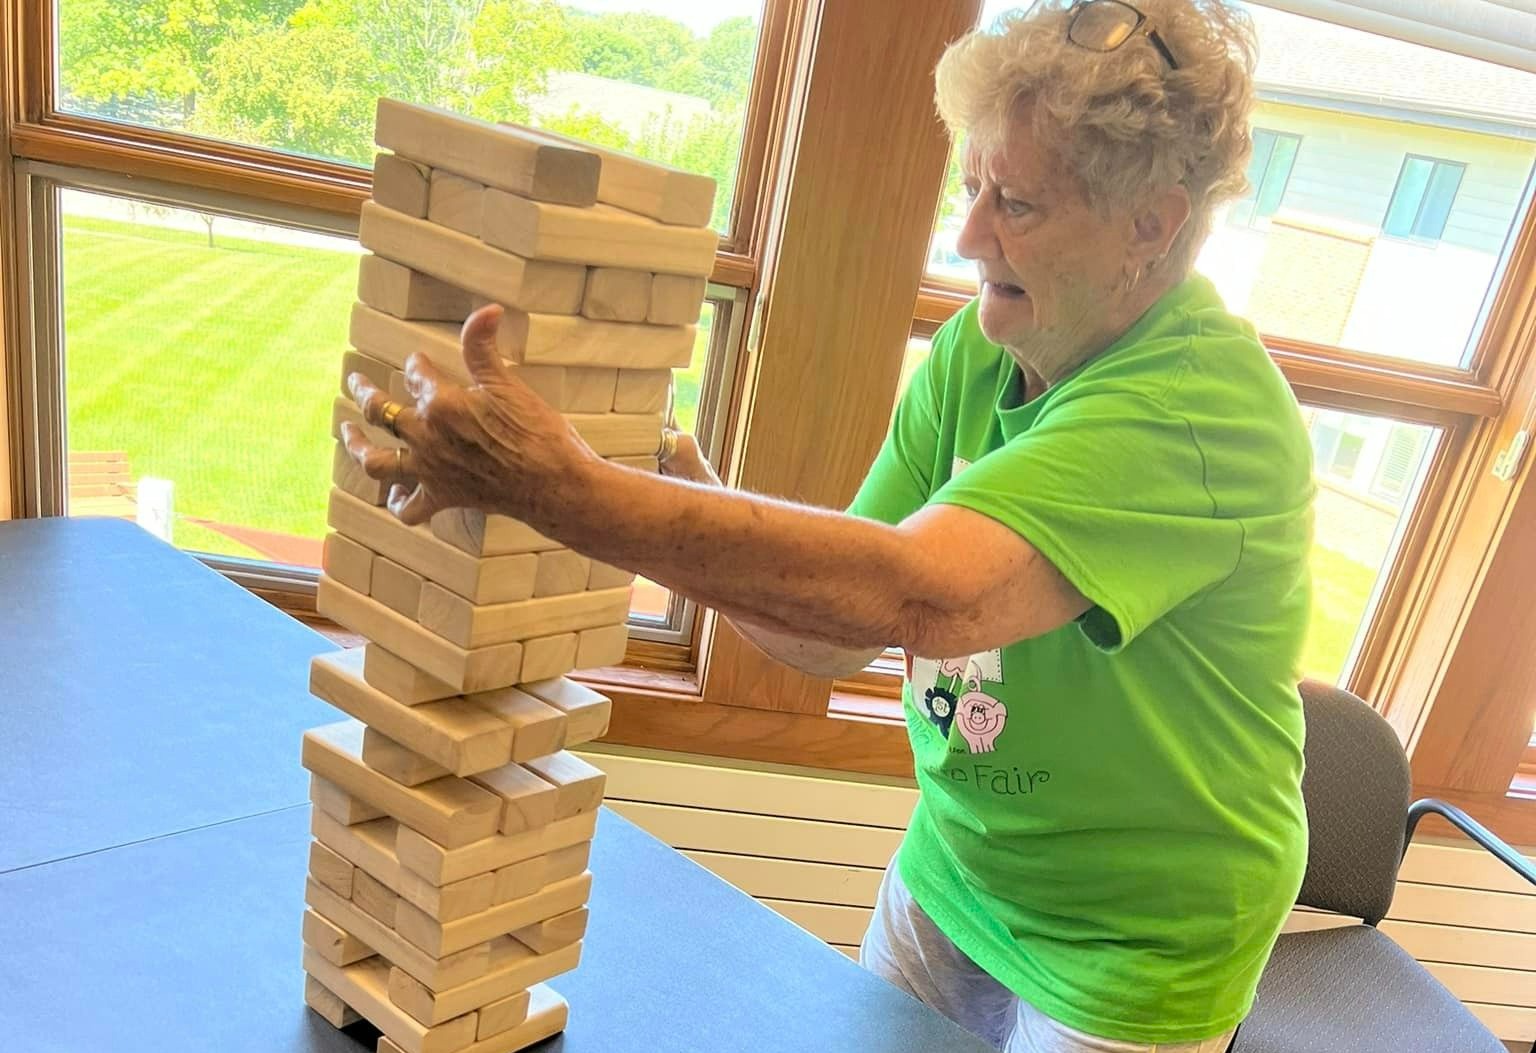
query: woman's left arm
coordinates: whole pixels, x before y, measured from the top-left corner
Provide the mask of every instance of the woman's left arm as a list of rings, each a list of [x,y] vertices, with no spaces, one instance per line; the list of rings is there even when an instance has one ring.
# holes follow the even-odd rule
[[[418,355],[409,362],[408,381],[417,401],[394,422],[410,448],[406,460],[369,445],[359,429],[347,428],[347,446],[371,475],[395,483],[389,506],[405,523],[421,523],[441,508],[463,506],[513,516],[586,555],[642,574],[727,615],[774,631],[819,639],[839,647],[873,649],[894,645],[928,658],[966,654],[1048,632],[1076,618],[1091,605],[1028,541],[1006,526],[971,510],[944,505],[928,507],[896,526],[756,495],[668,478],[607,463],[580,442],[563,419],[503,366],[495,343],[499,311],[489,307],[472,316],[464,328],[464,357],[475,386],[461,388]],[[369,422],[380,423],[387,397],[360,376],[352,377],[352,389]]]

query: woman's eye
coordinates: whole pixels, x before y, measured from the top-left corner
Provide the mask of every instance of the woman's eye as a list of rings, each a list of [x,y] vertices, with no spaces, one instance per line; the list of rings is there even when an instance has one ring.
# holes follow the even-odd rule
[[[1001,202],[1004,211],[1011,216],[1023,216],[1034,210],[1033,206],[1027,202],[1019,199],[1002,197]]]
[[[963,191],[967,201],[974,202],[979,194],[979,184],[968,182],[963,185]]]

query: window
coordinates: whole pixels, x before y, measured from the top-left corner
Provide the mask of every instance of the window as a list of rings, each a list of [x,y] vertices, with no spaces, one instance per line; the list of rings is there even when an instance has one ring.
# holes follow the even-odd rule
[[[1236,225],[1247,226],[1275,214],[1282,201],[1300,145],[1300,136],[1256,128],[1252,132],[1253,152],[1247,174],[1249,189],[1242,198],[1231,206],[1228,221]]]
[[[1409,156],[1405,160],[1383,222],[1383,232],[1394,236],[1438,241],[1444,234],[1452,206],[1467,168],[1462,164],[1413,156]]]
[[[62,111],[367,166],[375,153],[371,138],[375,100],[381,96],[440,106],[490,119],[529,123],[710,175],[719,183],[714,225],[723,230],[728,223],[761,19],[761,0],[725,0],[708,6],[664,0],[648,4],[567,4],[544,0],[403,4],[385,0],[249,0],[200,6],[193,14],[166,0],[125,4],[101,0],[58,0],[58,99]]]

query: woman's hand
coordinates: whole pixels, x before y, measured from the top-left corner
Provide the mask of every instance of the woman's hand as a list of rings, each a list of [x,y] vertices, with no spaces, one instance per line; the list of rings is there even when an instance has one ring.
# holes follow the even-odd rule
[[[717,474],[702,453],[695,437],[686,433],[671,431],[675,438],[675,449],[658,461],[661,474],[697,483],[716,486],[723,485]]]
[[[343,423],[343,442],[368,475],[392,484],[387,506],[403,523],[421,524],[442,508],[465,507],[506,514],[532,522],[546,522],[580,492],[583,470],[597,458],[554,409],[503,366],[495,340],[503,309],[490,305],[472,314],[461,331],[462,353],[474,385],[466,387],[443,375],[424,355],[412,355],[406,366],[407,387],[415,402],[399,410],[392,427],[406,445],[401,453],[370,444],[361,429]],[[348,377],[348,387],[370,425],[384,426],[389,397],[358,373]]]

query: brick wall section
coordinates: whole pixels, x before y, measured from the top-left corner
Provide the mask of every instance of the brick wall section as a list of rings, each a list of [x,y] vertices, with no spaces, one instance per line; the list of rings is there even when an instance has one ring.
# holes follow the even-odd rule
[[[1372,250],[1374,234],[1305,216],[1283,215],[1273,218],[1247,310],[1248,317],[1261,332],[1331,345],[1340,343]]]

